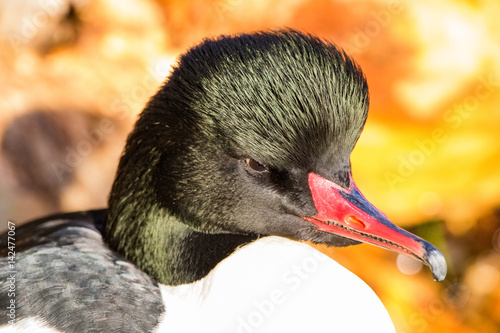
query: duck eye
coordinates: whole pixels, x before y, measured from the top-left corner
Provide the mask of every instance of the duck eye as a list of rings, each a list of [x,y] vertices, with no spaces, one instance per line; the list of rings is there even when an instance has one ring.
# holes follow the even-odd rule
[[[247,158],[245,161],[250,168],[258,172],[262,172],[267,171],[267,169],[266,167],[255,160],[251,158]]]

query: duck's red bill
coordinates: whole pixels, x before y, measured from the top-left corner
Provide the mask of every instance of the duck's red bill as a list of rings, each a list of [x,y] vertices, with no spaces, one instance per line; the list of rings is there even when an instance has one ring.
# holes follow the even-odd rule
[[[318,212],[316,216],[303,218],[316,225],[319,230],[362,242],[368,243],[410,256],[420,260],[431,268],[435,281],[441,281],[445,278],[447,269],[446,262],[442,253],[430,243],[394,225],[385,215],[371,204],[361,193],[351,178],[349,189],[345,189],[332,182],[311,172],[308,180],[314,203]]]

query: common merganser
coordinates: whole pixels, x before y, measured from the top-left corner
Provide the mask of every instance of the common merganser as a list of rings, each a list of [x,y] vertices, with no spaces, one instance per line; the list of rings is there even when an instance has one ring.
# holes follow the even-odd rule
[[[394,332],[394,327],[386,310],[374,292],[356,276],[303,241],[340,247],[366,242],[416,258],[430,266],[436,280],[443,280],[446,274],[446,263],[443,256],[433,245],[395,226],[360,193],[352,178],[350,156],[366,121],[368,109],[368,86],[360,68],[347,54],[334,44],[295,30],[278,30],[207,39],[181,56],[166,82],[149,101],[128,138],[110,195],[108,209],[53,216],[29,223],[15,230],[15,265],[9,266],[7,234],[1,236],[0,286],[1,302],[0,331],[35,332],[247,332]],[[15,296],[7,296],[13,287]]]

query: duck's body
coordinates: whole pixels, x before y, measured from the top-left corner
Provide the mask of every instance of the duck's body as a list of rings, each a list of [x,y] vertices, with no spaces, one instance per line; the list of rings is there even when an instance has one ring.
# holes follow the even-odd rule
[[[1,258],[1,270],[2,281],[0,288],[2,313],[7,309],[7,314],[0,319],[3,328],[9,327],[8,321],[15,319],[17,332],[37,332],[37,325],[61,332],[88,332],[92,331],[107,332],[144,332],[153,330],[164,311],[160,290],[157,283],[127,260],[111,250],[103,241],[100,231],[106,210],[57,215],[30,223],[16,230],[16,252],[13,269],[8,269],[7,258]],[[15,301],[16,310],[11,313],[15,316],[8,316],[11,299]],[[0,255],[7,257],[7,246],[3,246]],[[7,282],[3,277],[12,275],[15,279]],[[10,289],[14,289],[12,296],[7,297]]]
[[[393,328],[386,311],[373,293],[363,282],[340,266],[298,240],[336,246],[346,246],[366,242],[410,255],[430,265],[437,280],[443,279],[446,272],[444,258],[431,244],[395,226],[363,197],[352,179],[349,157],[365,123],[368,106],[368,92],[365,79],[357,65],[336,46],[295,31],[277,31],[208,40],[183,55],[166,83],[147,105],[127,141],[110,197],[108,210],[42,220],[18,229],[16,251],[17,325],[44,325],[63,332],[102,331],[244,332],[309,331],[316,328],[329,332],[391,332]],[[6,290],[6,258],[1,258],[0,290]],[[308,274],[297,274],[296,265],[315,265],[311,260],[319,260]],[[263,308],[266,298],[276,304],[272,311]],[[290,269],[299,276],[285,276]],[[0,324],[7,324],[7,316],[2,316]],[[8,301],[2,298],[2,311]]]
[[[264,237],[241,247],[217,265],[206,277],[194,282],[177,286],[169,286],[158,284],[130,262],[114,252],[103,242],[100,231],[105,210],[55,216],[29,224],[19,230],[38,234],[37,240],[19,235],[25,240],[16,259],[16,303],[25,305],[16,310],[16,328],[5,326],[0,332],[76,333],[93,331],[104,332],[199,332],[209,333],[232,332],[300,332],[326,328],[332,332],[374,332],[374,326],[382,333],[395,332],[392,323],[380,300],[362,280],[328,257],[308,245],[279,237]],[[363,313],[363,320],[352,320],[358,313]],[[332,281],[325,281],[325,277],[332,277]],[[3,309],[9,305],[2,302]]]
[[[395,332],[392,322],[382,303],[372,290],[358,277],[325,255],[306,244],[296,242],[285,238],[271,236],[262,238],[240,248],[233,254],[221,262],[206,278],[188,285],[174,287],[161,286],[167,311],[159,327],[161,332],[297,332]],[[357,316],[362,313],[362,320]]]

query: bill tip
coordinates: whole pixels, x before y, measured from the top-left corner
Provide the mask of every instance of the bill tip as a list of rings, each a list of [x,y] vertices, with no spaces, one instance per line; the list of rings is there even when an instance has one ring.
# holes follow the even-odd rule
[[[432,249],[428,254],[428,262],[432,272],[435,281],[440,282],[444,280],[447,274],[447,264],[443,254],[439,251],[436,249]]]

